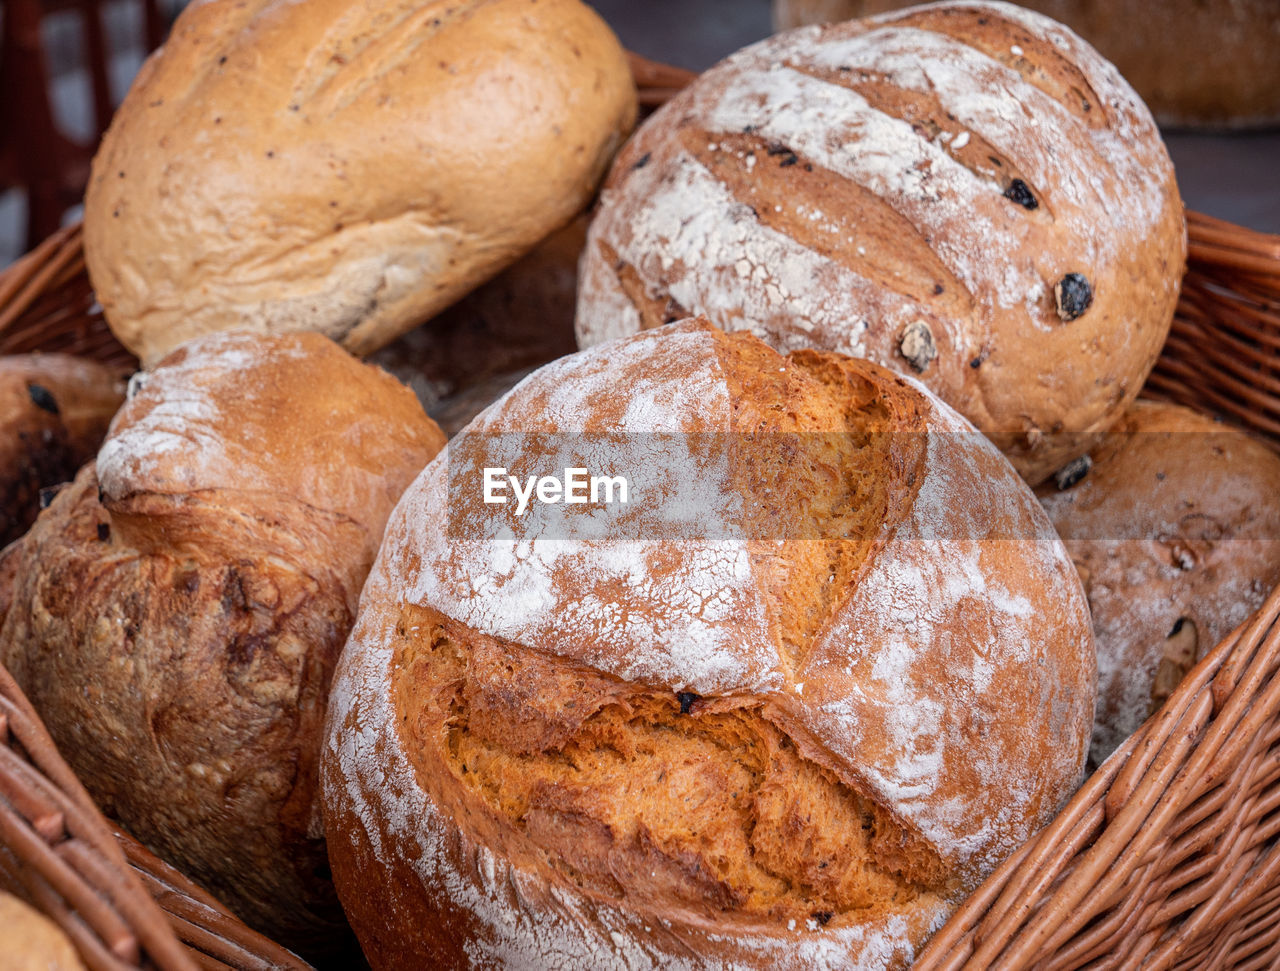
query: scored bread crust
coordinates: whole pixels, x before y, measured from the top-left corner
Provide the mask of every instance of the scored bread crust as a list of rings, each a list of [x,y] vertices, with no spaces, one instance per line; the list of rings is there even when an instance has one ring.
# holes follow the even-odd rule
[[[1075,571],[1033,497],[999,453],[960,418],[913,382],[869,363],[810,351],[782,358],[753,338],[690,321],[585,351],[542,368],[475,420],[407,491],[391,520],[335,678],[321,769],[326,829],[339,894],[372,965],[578,968],[903,966],[963,893],[1054,813],[1079,782],[1092,718],[1094,659],[1086,607]],[[893,886],[855,905],[797,913],[785,899],[758,909],[729,877],[713,877],[715,852],[646,824],[629,836],[605,806],[616,798],[642,816],[661,813],[654,780],[698,766],[728,770],[749,748],[726,745],[713,759],[672,759],[661,773],[625,775],[607,792],[545,778],[524,815],[508,813],[496,791],[589,734],[618,712],[640,713],[619,732],[647,725],[689,741],[731,723],[749,740],[773,738],[794,772],[755,786],[754,805],[839,793],[823,806],[862,804],[869,819],[868,885]],[[694,538],[492,538],[459,498],[470,464],[465,442],[516,439],[529,469],[552,466],[556,436],[614,432],[684,441],[783,429],[799,414],[803,432],[839,432],[858,408],[881,415],[870,467],[829,468],[790,453],[774,477],[745,493],[743,477],[705,464],[697,488],[712,532]],[[787,844],[812,846],[824,860],[790,861],[817,887],[823,867],[848,863],[823,840],[857,842],[856,833],[810,824],[797,804]],[[805,533],[810,500],[844,509],[858,535]],[[778,457],[763,445],[743,454],[753,475]],[[670,494],[644,500],[653,512]],[[735,535],[755,515],[757,531]],[[842,490],[867,488],[846,504]]]
[[[357,353],[369,353],[443,308],[509,263],[584,207],[635,117],[635,91],[624,52],[604,22],[579,0],[383,0],[355,4],[342,0],[207,0],[185,8],[166,44],[147,61],[113,120],[94,161],[85,207],[85,258],[96,293],[116,337],[149,364],[179,343],[215,329],[318,330]]]
[[[918,378],[995,440],[1033,485],[1086,449],[1132,402],[1157,358],[1171,322],[1185,257],[1185,227],[1173,167],[1149,113],[1114,68],[1068,29],[1008,3],[949,3],[865,20],[794,30],[746,48],[707,72],[645,123],[619,155],[604,188],[583,259],[576,327],[583,346],[699,312],[726,329],[749,329],[784,351],[810,346],[869,358]],[[1071,299],[1069,283],[1086,280],[1091,303]]]
[[[323,954],[349,937],[328,876],[318,808],[316,759],[331,673],[356,611],[360,589],[398,494],[445,442],[410,390],[316,333],[265,336],[229,332],[192,341],[136,380],[99,453],[55,499],[28,535],[0,558],[0,658],[30,698],[68,762],[105,812],[228,904],[242,919],[301,952]]]
[[[1155,5],[1147,0],[1020,0],[1020,4],[1063,22],[1094,44],[1141,94],[1161,124],[1235,128],[1258,127],[1280,123],[1280,60],[1274,55],[1280,43],[1280,20],[1274,0],[1166,0]],[[913,0],[773,0],[774,22],[779,29],[876,14],[913,5]],[[1192,50],[1208,52],[1208,57],[1189,56]]]
[[[1063,490],[1048,482],[1037,493],[1080,572],[1090,606],[1098,652],[1099,690],[1091,760],[1100,764],[1161,705],[1189,668],[1260,607],[1280,579],[1280,458],[1266,445],[1242,431],[1181,406],[1144,400],[1136,402],[1091,454],[1092,464],[1083,478]]]

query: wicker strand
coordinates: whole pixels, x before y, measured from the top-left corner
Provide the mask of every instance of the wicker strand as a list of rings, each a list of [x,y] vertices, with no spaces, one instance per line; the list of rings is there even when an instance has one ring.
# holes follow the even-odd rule
[[[1063,812],[968,900],[922,952],[917,968],[956,968],[967,961],[982,967],[1124,967],[1140,960],[1153,967],[1172,967],[1191,956],[1271,954],[1280,930],[1280,897],[1262,899],[1280,876],[1280,855],[1273,842],[1280,825],[1280,796],[1273,785],[1280,776],[1280,672],[1280,588],[1251,620],[1226,639],[1201,662],[1158,712],[1095,773]],[[1272,930],[1242,938],[1238,929],[1266,920]],[[1090,845],[1078,848],[1067,834],[1073,829],[1086,833]],[[991,885],[1002,889],[991,904]]]

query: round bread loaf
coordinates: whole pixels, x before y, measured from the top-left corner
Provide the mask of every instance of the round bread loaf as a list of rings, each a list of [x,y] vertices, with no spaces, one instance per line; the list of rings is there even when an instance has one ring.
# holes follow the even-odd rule
[[[866,357],[917,377],[998,443],[1033,484],[1085,451],[1136,396],[1158,355],[1172,319],[1186,248],[1182,211],[1170,161],[1150,115],[1118,73],[1070,31],[1039,15],[1006,4],[950,2],[880,18],[791,31],[745,49],[706,73],[644,124],[615,162],[590,231],[581,271],[577,331],[584,346],[698,312],[725,329],[749,329],[784,351],[809,346]]]
[[[209,0],[185,8],[165,46],[145,64],[104,138],[93,166],[85,207],[85,251],[91,279],[115,335],[148,364],[184,340],[218,329],[318,330],[363,355],[452,303],[583,209],[635,116],[635,91],[624,53],[603,20],[578,0],[437,0],[415,4],[381,0],[355,4],[340,0]]]
[[[1079,570],[1089,600],[1097,645],[1099,677],[1098,704],[1090,759],[1099,764],[1164,703],[1190,667],[1257,609],[1280,580],[1280,455],[1247,434],[1176,405],[1139,400],[1085,461],[1039,490],[1040,497]]]
[[[1280,9],[1274,0],[1137,0],[1018,0],[1019,5],[1034,9],[1071,27],[1112,61],[1143,98],[1162,126],[1255,127],[1280,123]],[[780,29],[866,16],[912,6],[911,0],[774,0],[774,22]]]
[[[317,804],[316,762],[330,678],[392,505],[445,440],[408,389],[316,333],[273,336],[227,333],[191,341],[136,380],[98,455],[56,499],[3,565],[13,571],[11,603],[0,628],[0,656],[39,712],[65,757],[102,809],[173,864],[206,886],[252,925],[302,953],[324,954],[348,933],[330,882]]]
[[[11,894],[0,892],[0,946],[6,971],[84,971],[84,967],[68,937],[55,923]]]
[[[966,891],[1059,808],[1080,780],[1092,716],[1095,664],[1086,606],[1075,571],[1032,494],[991,444],[921,386],[868,362],[808,350],[782,357],[753,337],[692,320],[566,357],[537,371],[456,437],[407,492],[392,518],[334,682],[321,767],[326,830],[338,893],[374,968],[476,967],[589,969],[902,966]],[[556,470],[575,462],[635,478],[629,504],[545,505],[537,515],[480,500],[482,469],[505,460],[511,473]]]
[[[105,434],[110,421],[125,396],[123,375],[95,362],[61,354],[34,354],[0,357],[0,548],[21,536],[35,520],[39,510],[41,490],[70,481],[81,466],[92,457]]]

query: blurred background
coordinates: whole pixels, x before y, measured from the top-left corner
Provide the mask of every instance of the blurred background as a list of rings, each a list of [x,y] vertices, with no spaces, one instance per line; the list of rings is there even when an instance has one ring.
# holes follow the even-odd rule
[[[0,266],[6,265],[63,223],[79,218],[78,203],[96,140],[149,50],[159,42],[186,0],[1,0],[0,19]],[[1165,132],[1185,202],[1191,207],[1263,231],[1280,232],[1280,130],[1244,133]],[[593,5],[615,29],[625,46],[645,56],[698,71],[743,46],[768,35],[772,28],[770,0],[595,0]],[[1200,51],[1187,56],[1224,56],[1222,52]]]

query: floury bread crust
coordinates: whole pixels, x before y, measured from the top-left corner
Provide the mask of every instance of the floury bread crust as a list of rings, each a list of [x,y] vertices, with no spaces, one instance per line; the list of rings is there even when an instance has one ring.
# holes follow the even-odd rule
[[[1070,31],[1039,15],[1008,4],[952,3],[779,35],[741,51],[706,73],[645,123],[615,162],[590,231],[580,279],[577,333],[584,346],[700,312],[727,330],[748,329],[785,351],[809,346],[865,357],[917,377],[999,443],[1028,481],[1038,482],[1082,452],[1124,412],[1153,366],[1170,325],[1185,257],[1185,229],[1172,166],[1149,113],[1114,68]]]
[[[326,953],[348,934],[330,883],[318,811],[316,761],[331,672],[356,612],[359,593],[398,495],[445,442],[409,390],[317,334],[275,335],[215,334],[185,345],[136,381],[98,456],[56,498],[27,536],[0,559],[0,582],[11,576],[0,638],[0,657],[36,707],[68,762],[105,812],[224,901],[247,922],[302,953]]]
[[[361,354],[374,350],[455,301],[583,209],[635,118],[635,91],[623,50],[604,22],[580,0],[205,0],[185,8],[165,46],[147,61],[109,128],[94,162],[85,208],[85,251],[91,279],[113,332],[148,365],[184,340],[218,329],[317,330]]]
[[[1161,124],[1235,128],[1273,126],[1280,120],[1280,14],[1273,0],[1130,0],[1023,0],[1019,3],[1071,26],[1110,59],[1142,96]],[[774,0],[774,23],[781,28],[867,16],[914,5],[908,0]],[[1211,57],[1188,56],[1190,50],[1213,52]]]
[[[1037,493],[1079,570],[1090,605],[1097,644],[1099,675],[1098,705],[1091,759],[1099,764],[1164,703],[1190,667],[1258,609],[1280,580],[1280,459],[1271,448],[1243,432],[1177,405],[1139,400],[1091,454],[1092,465],[1080,480],[1062,489],[1048,482]]]
[[[587,350],[542,368],[477,418],[421,475],[394,512],[334,682],[321,769],[326,829],[338,893],[374,968],[810,968],[903,966],[969,888],[1058,809],[1080,780],[1092,716],[1095,663],[1086,607],[1075,571],[1035,500],[998,452],[952,411],[911,381],[867,362],[806,350],[784,358],[754,338],[689,321]],[[672,444],[673,466],[696,470],[702,535],[673,539],[490,538],[490,524],[461,512],[449,485],[467,468],[466,441],[518,437],[530,468],[549,465],[563,435],[617,432]],[[706,458],[697,442],[750,440],[727,466]],[[680,506],[650,495],[655,522]]]

